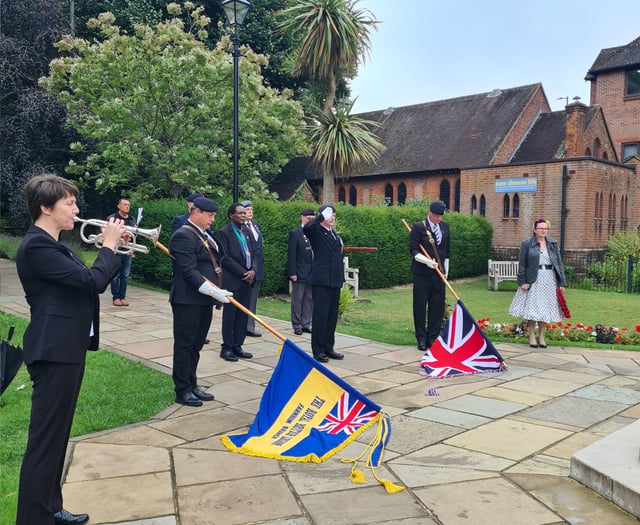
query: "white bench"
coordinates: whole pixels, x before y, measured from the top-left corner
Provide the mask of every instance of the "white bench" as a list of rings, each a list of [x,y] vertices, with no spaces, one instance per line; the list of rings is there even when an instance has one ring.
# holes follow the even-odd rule
[[[344,272],[345,284],[350,285],[353,289],[354,297],[358,298],[359,288],[359,269],[349,267],[349,261],[348,257],[343,257]]]
[[[488,261],[488,288],[497,291],[500,282],[502,281],[517,280],[518,267],[519,265],[518,261],[494,261],[490,259]],[[493,280],[493,286],[491,285]]]

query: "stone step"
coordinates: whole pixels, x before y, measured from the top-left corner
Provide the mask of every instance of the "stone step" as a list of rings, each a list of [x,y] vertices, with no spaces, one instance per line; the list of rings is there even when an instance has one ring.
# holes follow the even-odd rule
[[[619,430],[581,450],[572,456],[570,467],[570,477],[590,488],[605,498],[636,517],[640,519],[640,420]]]

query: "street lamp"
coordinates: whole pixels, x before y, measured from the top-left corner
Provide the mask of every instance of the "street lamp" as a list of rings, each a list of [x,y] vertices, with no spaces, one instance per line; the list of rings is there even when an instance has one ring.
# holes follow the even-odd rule
[[[240,52],[239,47],[240,41],[238,33],[238,27],[242,25],[250,7],[250,2],[247,0],[225,0],[220,2],[229,23],[235,29],[232,37],[233,51],[234,85],[234,125],[233,148],[233,202],[238,202],[239,197],[238,180],[238,139],[239,117],[238,110],[239,88],[238,61]]]

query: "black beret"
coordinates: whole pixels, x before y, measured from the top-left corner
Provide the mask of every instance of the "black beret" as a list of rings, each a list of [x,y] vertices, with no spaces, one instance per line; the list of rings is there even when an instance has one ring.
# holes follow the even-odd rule
[[[306,208],[301,211],[301,216],[315,216],[315,213],[313,209],[310,208]]]
[[[202,211],[207,212],[217,212],[219,208],[218,204],[211,200],[204,197],[197,197],[193,202],[194,206]]]
[[[248,207],[252,207],[252,202],[249,200],[245,200],[240,203],[243,207],[248,208]]]
[[[429,210],[433,213],[437,215],[442,215],[444,214],[446,210],[446,206],[443,202],[438,200],[431,203]]]
[[[334,214],[336,212],[336,208],[334,206],[326,204],[323,205],[319,207],[318,213],[320,216],[325,209],[330,208]]]
[[[196,198],[204,197],[204,195],[200,193],[193,193],[186,198],[187,202],[194,202]]]

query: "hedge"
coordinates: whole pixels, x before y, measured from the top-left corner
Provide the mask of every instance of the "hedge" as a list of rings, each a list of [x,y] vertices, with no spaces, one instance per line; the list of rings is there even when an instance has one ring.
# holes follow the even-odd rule
[[[402,223],[404,218],[410,226],[426,218],[425,208],[406,206],[383,207],[353,206],[338,204],[336,227],[347,247],[376,247],[377,252],[346,252],[351,267],[359,268],[360,288],[365,289],[382,288],[411,283],[410,265],[411,261],[408,250],[408,233]],[[253,201],[254,218],[260,223],[264,236],[265,270],[266,279],[261,286],[261,295],[288,293],[288,283],[286,266],[288,232],[299,224],[301,209],[310,205],[303,202]],[[486,265],[491,253],[492,227],[486,219],[478,216],[467,216],[448,211],[443,219],[450,224],[451,238],[451,256],[449,277],[453,279],[486,274]],[[138,255],[133,262],[131,278],[167,289],[171,282],[171,259],[158,249],[152,248],[149,255]],[[144,216],[140,226],[149,229],[162,225],[159,242],[169,247],[171,224],[175,216],[186,212],[185,201],[164,199],[141,203],[144,208]],[[220,202],[220,208],[213,226],[214,232],[228,222],[226,214],[230,202]],[[137,242],[149,244],[147,240],[141,239]]]

